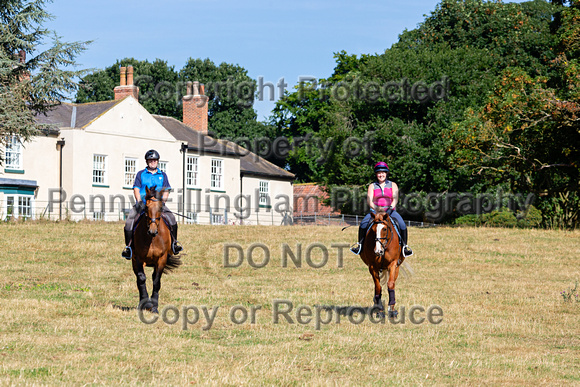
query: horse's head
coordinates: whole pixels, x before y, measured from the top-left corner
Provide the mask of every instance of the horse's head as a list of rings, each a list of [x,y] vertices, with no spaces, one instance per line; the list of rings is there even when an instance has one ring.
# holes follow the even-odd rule
[[[158,233],[158,229],[161,221],[161,216],[163,203],[162,199],[165,189],[160,190],[162,191],[157,192],[155,188],[150,189],[146,186],[146,198],[145,196],[146,208],[145,214],[147,222],[148,229],[147,233],[154,238]]]
[[[386,222],[388,218],[388,214],[381,212],[371,214],[372,220],[372,229],[375,235],[375,246],[374,251],[376,255],[380,256],[384,255],[386,249],[386,245],[388,237],[388,227]]]

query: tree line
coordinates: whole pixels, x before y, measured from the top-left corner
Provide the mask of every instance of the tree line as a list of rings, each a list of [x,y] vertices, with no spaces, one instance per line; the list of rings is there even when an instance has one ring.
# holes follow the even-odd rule
[[[34,122],[34,114],[43,113],[72,90],[78,103],[113,99],[113,89],[119,82],[119,66],[134,65],[136,85],[140,87],[140,102],[149,112],[181,119],[181,100],[187,80],[204,82],[209,100],[209,131],[219,138],[284,138],[285,152],[272,152],[266,142],[256,141],[252,150],[297,175],[298,182],[318,182],[337,192],[362,190],[373,179],[372,164],[381,159],[391,166],[390,178],[397,182],[402,192],[424,200],[425,211],[410,217],[428,219],[429,208],[444,199],[467,193],[475,197],[496,192],[535,198],[532,204],[540,210],[543,226],[572,228],[580,225],[580,0],[536,0],[517,4],[477,0],[442,0],[417,28],[403,31],[395,44],[378,55],[351,55],[344,51],[335,53],[336,68],[327,78],[301,84],[278,101],[267,122],[259,122],[252,106],[257,84],[240,65],[224,63],[217,65],[209,59],[188,59],[180,71],[160,59],[152,61],[123,58],[105,69],[88,74],[74,68],[74,60],[91,42],[64,43],[54,37],[51,49],[22,61],[19,51],[32,53],[49,34],[41,25],[49,17],[43,9],[44,1],[9,0],[1,9],[0,90],[0,134],[19,134],[25,139],[43,129]],[[346,213],[361,213],[365,207],[344,199],[338,207]],[[437,221],[452,221],[463,214],[453,204]],[[500,203],[495,208],[510,207],[508,202]],[[82,75],[79,84],[73,80]]]

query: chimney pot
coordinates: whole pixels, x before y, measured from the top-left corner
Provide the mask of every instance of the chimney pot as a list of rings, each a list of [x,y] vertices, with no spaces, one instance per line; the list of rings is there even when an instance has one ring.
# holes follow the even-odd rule
[[[120,86],[125,86],[126,84],[126,67],[120,67]]]
[[[120,86],[114,87],[115,100],[119,100],[123,99],[128,96],[133,96],[137,101],[139,98],[139,88],[133,84],[133,68],[130,64],[128,67],[120,67]]]
[[[201,96],[200,93],[200,84],[197,80],[193,82],[187,82],[187,95],[183,97],[183,123],[199,133],[206,134],[208,133],[208,98],[204,94],[204,85],[201,85]]]
[[[133,84],[133,67],[134,66],[130,65],[127,68],[127,86],[132,86]]]

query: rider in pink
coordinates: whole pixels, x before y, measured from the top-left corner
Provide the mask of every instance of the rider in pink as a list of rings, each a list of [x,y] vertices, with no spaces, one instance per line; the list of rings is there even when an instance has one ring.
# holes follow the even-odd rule
[[[371,212],[374,213],[381,211],[386,213],[398,223],[403,246],[403,253],[405,257],[414,254],[407,244],[407,230],[405,222],[395,209],[398,202],[398,186],[393,182],[387,179],[389,169],[387,164],[383,162],[378,162],[374,168],[375,175],[377,180],[368,186],[367,201]],[[356,254],[360,254],[362,247],[364,237],[371,222],[371,213],[369,213],[362,219],[359,229],[359,241],[351,247],[351,251]]]

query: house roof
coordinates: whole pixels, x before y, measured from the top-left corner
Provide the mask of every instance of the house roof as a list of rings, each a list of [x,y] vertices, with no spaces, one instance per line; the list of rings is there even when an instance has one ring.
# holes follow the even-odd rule
[[[171,135],[179,141],[187,142],[188,149],[202,153],[217,154],[229,156],[240,156],[240,171],[242,175],[251,176],[275,178],[286,180],[294,180],[295,175],[279,167],[231,141],[216,139],[196,131],[175,118],[156,115],[152,116],[169,131]]]
[[[186,142],[188,146],[188,149],[199,152],[201,154],[207,153],[214,154],[218,154],[228,156],[236,156],[237,154],[220,142],[208,136],[194,130],[180,121],[172,117],[162,116],[153,114],[152,116],[178,141]]]
[[[273,178],[285,180],[294,180],[295,175],[275,165],[242,147],[230,141],[216,139],[196,131],[175,118],[153,114],[152,116],[177,140],[187,143],[188,149],[204,154],[216,154],[227,156],[240,157],[240,171],[242,175]],[[40,114],[36,116],[37,122],[44,124],[61,128],[83,128],[123,100],[110,101],[74,104],[68,103],[62,103],[46,114]]]
[[[53,125],[57,127],[78,128],[83,128],[120,102],[120,100],[116,101],[111,101],[84,103],[77,104],[69,103],[62,103],[45,114],[38,114],[36,117],[37,122],[42,124]]]

